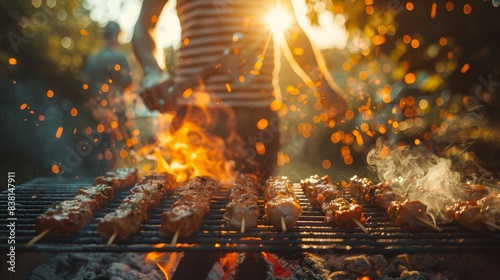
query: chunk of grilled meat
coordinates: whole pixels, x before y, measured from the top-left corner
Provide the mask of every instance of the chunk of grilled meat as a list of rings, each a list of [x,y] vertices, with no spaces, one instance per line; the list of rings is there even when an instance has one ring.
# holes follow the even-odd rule
[[[178,230],[179,237],[188,237],[195,233],[198,229],[204,216],[210,213],[210,202],[213,195],[220,187],[220,183],[211,177],[203,176],[199,176],[190,180],[185,190],[180,193],[176,200],[168,211],[164,211],[161,216],[161,224],[159,232],[159,235],[163,237],[171,237],[175,235]]]
[[[175,184],[173,176],[169,175],[162,175],[163,180],[158,180],[158,177],[150,175],[148,178],[142,178],[138,184],[130,190],[131,194],[124,198],[120,206],[113,212],[107,214],[98,222],[97,229],[102,238],[108,239],[115,234],[117,238],[122,240],[127,239],[139,232],[142,224],[148,217],[146,212],[159,206],[167,193],[172,192],[175,188]]]
[[[245,226],[243,229],[254,227],[257,225],[257,222],[260,211],[258,204],[258,193],[259,185],[257,177],[255,175],[245,174],[238,177],[232,187],[231,190],[226,207],[226,211],[223,217],[227,220],[228,224],[233,227],[238,229],[242,229],[242,221],[245,220]]]
[[[270,224],[276,227],[283,229],[282,223],[284,223],[287,229],[293,227],[297,222],[302,213],[302,208],[293,190],[292,185],[288,177],[282,176],[275,176],[268,179],[264,195],[266,202],[265,207],[266,217]]]

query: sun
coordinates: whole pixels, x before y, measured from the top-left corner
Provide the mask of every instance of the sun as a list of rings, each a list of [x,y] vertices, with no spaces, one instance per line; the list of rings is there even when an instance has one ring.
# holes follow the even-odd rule
[[[266,18],[266,21],[269,26],[271,30],[274,34],[281,34],[287,29],[291,22],[291,16],[284,10],[279,8],[275,8],[277,9],[272,10]]]

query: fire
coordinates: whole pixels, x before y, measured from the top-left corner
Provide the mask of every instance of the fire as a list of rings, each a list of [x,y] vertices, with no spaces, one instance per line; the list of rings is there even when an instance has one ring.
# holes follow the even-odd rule
[[[154,261],[158,267],[162,272],[164,275],[166,280],[169,280],[180,258],[179,254],[176,252],[171,252],[170,254],[157,252],[151,252],[147,254],[145,258],[146,262],[150,262]],[[166,244],[158,244],[153,247],[162,247]]]
[[[142,171],[147,172],[166,172],[171,174],[175,177],[177,182],[183,182],[196,176],[210,176],[223,182],[230,182],[234,177],[233,167],[235,162],[227,160],[224,153],[226,146],[222,138],[207,132],[198,123],[198,121],[188,116],[184,119],[180,127],[175,130],[171,129],[172,115],[168,117],[164,117],[160,119],[163,132],[158,133],[156,143],[142,148],[137,153],[139,163],[143,162]],[[148,164],[146,159],[153,160],[154,166]],[[211,118],[207,117],[203,121],[209,122]]]
[[[222,278],[223,279],[231,279],[231,274],[233,273],[237,266],[238,262],[238,254],[233,252],[234,253],[226,253],[226,254],[220,261],[221,264],[225,272]]]

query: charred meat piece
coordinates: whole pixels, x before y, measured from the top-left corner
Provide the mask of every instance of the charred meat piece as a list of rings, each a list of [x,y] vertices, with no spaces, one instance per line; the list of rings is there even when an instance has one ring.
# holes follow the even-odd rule
[[[375,185],[373,181],[368,178],[364,177],[360,177],[356,175],[354,175],[350,180],[349,185],[348,183],[347,189],[350,195],[355,198],[358,199],[365,199],[366,193],[369,189]]]
[[[56,236],[66,236],[84,227],[87,223],[91,221],[93,217],[93,213],[89,202],[76,200],[66,200],[50,208],[43,214],[37,217],[35,221],[35,228],[38,233],[50,229],[50,234]]]
[[[479,200],[480,199],[486,197],[489,193],[488,189],[483,185],[481,184],[476,184],[462,183],[457,186],[457,188],[460,194],[460,200],[465,201]]]
[[[264,194],[266,202],[265,207],[266,217],[270,224],[284,230],[282,224],[284,223],[287,229],[291,228],[297,223],[298,219],[302,213],[302,209],[298,200],[293,190],[292,185],[287,177],[283,176],[270,177],[267,182]]]
[[[358,227],[358,225],[355,221],[361,222],[365,221],[363,213],[363,207],[354,200],[349,201],[344,198],[337,198],[327,203],[323,209],[325,213],[325,222],[336,223],[339,227],[350,229]]]
[[[108,214],[97,224],[97,229],[101,237],[108,239],[116,233],[116,237],[123,240],[129,238],[138,232],[142,223],[144,220],[142,211],[138,208],[136,204],[122,204],[113,212]]]
[[[403,201],[392,201],[387,209],[389,215],[396,225],[402,228],[411,229],[418,229],[426,226],[418,218],[428,221],[427,210],[427,206],[419,201],[413,201],[408,199]]]
[[[316,205],[319,209],[324,207],[322,206],[327,204],[331,201],[343,195],[343,191],[341,185],[337,183],[335,184],[327,183],[329,184],[321,185],[321,189],[318,185],[318,189],[316,197]],[[311,195],[311,202],[313,201]],[[313,193],[315,193],[314,190]]]
[[[258,204],[258,193],[259,185],[256,175],[246,174],[238,177],[232,187],[228,200],[224,217],[230,226],[238,229],[242,229],[242,222],[244,218],[245,224],[243,230],[246,228],[256,227],[260,210]]]
[[[190,180],[185,190],[181,192],[176,200],[168,211],[164,211],[161,216],[161,224],[159,232],[159,235],[163,237],[173,237],[177,231],[180,237],[188,237],[197,231],[204,216],[210,213],[210,203],[213,193],[217,191],[220,186],[219,182],[212,178],[204,176],[199,176]]]
[[[306,196],[306,197],[310,197],[313,190],[316,186],[330,183],[330,179],[329,179],[328,175],[321,177],[318,175],[313,175],[308,178],[300,181],[302,187]]]
[[[138,172],[136,168],[120,168],[113,171],[106,172],[105,175],[97,177],[93,185],[105,184],[111,186],[115,190],[124,188],[132,186],[137,180],[138,176]]]

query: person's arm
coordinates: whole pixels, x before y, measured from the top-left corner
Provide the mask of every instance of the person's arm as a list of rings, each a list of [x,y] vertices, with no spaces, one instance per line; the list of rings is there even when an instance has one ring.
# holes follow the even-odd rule
[[[285,32],[285,38],[288,44],[289,51],[288,55],[293,56],[293,59],[313,83],[313,87],[320,95],[322,104],[329,112],[331,117],[333,117],[344,114],[347,109],[348,97],[338,85],[334,81],[327,67],[321,52],[314,47],[305,33],[299,25],[295,17],[294,9],[290,1],[282,1],[283,8],[289,12],[293,19],[290,27]],[[302,51],[293,51],[299,49]]]
[[[146,75],[151,71],[154,71],[160,73],[162,72],[154,56],[156,52],[156,42],[152,35],[162,10],[168,0],[144,0],[142,6],[139,16],[134,28],[134,32],[132,40],[134,51]]]
[[[137,58],[143,69],[144,75],[142,83],[143,88],[140,94],[146,106],[151,110],[158,110],[161,112],[167,112],[175,108],[176,96],[173,85],[173,81],[159,66],[154,56],[156,52],[156,43],[153,37],[153,32],[159,17],[164,7],[168,0],[144,0],[142,6],[138,19],[134,28],[134,33],[132,41]]]

